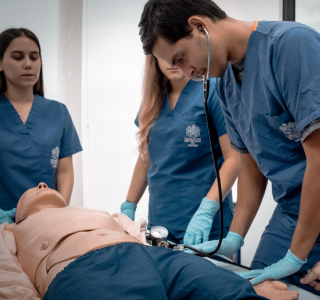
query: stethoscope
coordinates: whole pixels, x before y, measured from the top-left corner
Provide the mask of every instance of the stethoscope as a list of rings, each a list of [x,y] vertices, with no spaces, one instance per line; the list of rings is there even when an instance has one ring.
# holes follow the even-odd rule
[[[207,254],[200,251],[195,251],[196,249],[192,250],[196,252],[203,256],[211,256],[215,254],[219,249],[221,245],[223,236],[223,214],[222,197],[222,193],[220,177],[219,168],[217,160],[217,155],[215,155],[215,151],[214,147],[213,140],[214,139],[218,141],[218,136],[214,126],[210,117],[207,101],[209,96],[210,86],[210,41],[209,34],[206,28],[199,27],[197,28],[201,31],[205,32],[207,37],[208,57],[207,74],[202,77],[196,75],[192,79],[197,81],[201,78],[203,81],[204,103],[208,131],[209,133],[209,137],[214,166],[218,185],[219,197],[220,211],[219,209],[220,215],[220,231],[219,242],[215,250]]]

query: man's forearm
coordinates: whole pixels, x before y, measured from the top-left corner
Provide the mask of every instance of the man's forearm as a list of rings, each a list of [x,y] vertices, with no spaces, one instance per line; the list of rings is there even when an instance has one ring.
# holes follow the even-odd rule
[[[311,133],[302,144],[306,155],[306,159],[307,163],[302,186],[301,198],[299,216],[296,228],[292,240],[290,251],[300,259],[305,260],[314,244],[316,239],[319,234],[320,230],[320,159],[319,155],[320,151],[320,130],[318,129]]]
[[[241,154],[241,168],[238,180],[238,194],[234,217],[231,225],[230,230],[237,233],[243,237],[246,235],[257,212],[259,208],[266,189],[267,180],[261,172],[253,159],[250,154]]]
[[[306,259],[316,240],[320,232],[320,184],[319,179],[320,171],[320,167],[315,164],[311,164],[307,166],[305,173],[302,187],[301,200],[298,222],[292,239],[292,243],[290,248],[291,252],[304,261]]]

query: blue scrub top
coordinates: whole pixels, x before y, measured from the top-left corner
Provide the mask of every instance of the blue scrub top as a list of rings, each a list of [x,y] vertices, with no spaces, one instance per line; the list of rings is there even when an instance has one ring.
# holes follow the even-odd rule
[[[300,204],[301,188],[306,166],[306,159],[301,140],[301,134],[308,125],[320,117],[320,35],[310,27],[294,22],[274,22],[260,21],[256,30],[251,33],[246,54],[242,86],[237,83],[230,63],[223,77],[217,79],[216,86],[221,102],[226,121],[228,135],[234,148],[243,153],[250,153],[261,171],[272,183],[273,196],[285,213],[298,214]]]
[[[25,191],[36,186],[41,182],[45,182],[51,189],[56,189],[56,180],[55,176],[58,159],[64,158],[72,155],[82,150],[78,136],[68,111],[65,105],[56,101],[46,99],[36,94],[26,123],[24,124],[16,111],[8,99],[2,94],[0,97],[0,140],[0,208],[6,210],[16,207],[18,200]]]
[[[149,143],[148,148],[151,163],[148,172],[148,183],[150,196],[149,201],[149,220],[148,227],[160,225],[172,230],[186,230],[188,223],[199,206],[202,198],[206,196],[216,177],[211,152],[203,99],[203,83],[190,80],[181,93],[174,110],[171,109],[167,95],[162,109],[152,128],[150,129],[148,139]],[[219,137],[227,133],[218,98],[214,88],[215,79],[211,79],[211,89],[208,101],[208,105],[212,120]],[[223,203],[224,211],[224,227],[229,228],[232,219],[233,207],[231,191]],[[218,141],[214,141],[215,148],[219,155],[218,159],[219,169],[223,163],[223,158]],[[214,220],[213,228],[219,236],[219,213]],[[138,125],[138,119],[134,122]]]

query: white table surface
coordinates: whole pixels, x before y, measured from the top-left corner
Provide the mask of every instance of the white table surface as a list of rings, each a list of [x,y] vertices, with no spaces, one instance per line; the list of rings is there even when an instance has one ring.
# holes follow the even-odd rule
[[[294,285],[289,284],[288,286],[288,290],[297,291],[299,292],[299,300],[319,300],[320,298],[320,296],[315,295]],[[210,262],[211,261],[216,265],[228,270],[235,272],[247,271],[240,267],[236,266],[223,262],[207,258]]]

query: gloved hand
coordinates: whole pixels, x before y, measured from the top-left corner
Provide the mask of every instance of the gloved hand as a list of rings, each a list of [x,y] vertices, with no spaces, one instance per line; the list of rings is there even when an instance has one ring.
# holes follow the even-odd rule
[[[189,223],[183,240],[184,244],[191,245],[196,245],[202,242],[208,241],[210,232],[212,227],[213,218],[216,213],[219,209],[219,203],[213,200],[208,199],[204,197],[198,209],[193,216]]]
[[[246,272],[242,273],[238,273],[238,275],[244,278],[248,279],[255,278],[251,282],[253,286],[264,281],[270,279],[276,280],[293,274],[300,270],[303,264],[307,262],[307,260],[303,261],[297,257],[289,250],[288,251],[285,257],[277,262],[263,269],[253,270]]]
[[[6,211],[1,209],[0,210],[0,224],[7,222],[10,224],[14,223],[16,221],[14,221],[16,210],[16,208],[12,208],[14,209]]]
[[[121,209],[121,213],[125,214],[126,215],[132,220],[134,221],[135,217],[135,213],[137,206],[138,205],[132,202],[127,201],[123,203],[122,202]]]
[[[226,237],[222,241],[221,245],[217,253],[216,254],[224,255],[228,257],[228,256],[232,255],[237,252],[237,250],[241,248],[244,244],[244,241],[242,237],[238,234],[233,232],[229,232]],[[203,252],[208,253],[209,253],[215,250],[218,244],[219,240],[214,240],[212,241],[208,241],[204,243],[197,245],[193,246],[193,248],[195,248]]]

